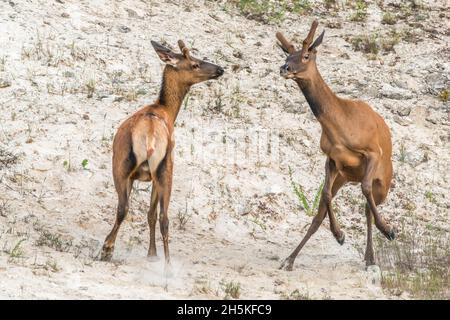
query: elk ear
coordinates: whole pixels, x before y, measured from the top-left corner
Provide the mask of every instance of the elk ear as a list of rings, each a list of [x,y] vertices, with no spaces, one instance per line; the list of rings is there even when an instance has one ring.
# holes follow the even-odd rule
[[[308,51],[313,51],[315,49],[322,43],[325,31],[325,29],[320,35],[309,48]]]
[[[161,60],[167,64],[174,66],[176,66],[179,61],[179,59],[176,54],[169,49],[158,43],[154,41],[151,41],[151,44]]]

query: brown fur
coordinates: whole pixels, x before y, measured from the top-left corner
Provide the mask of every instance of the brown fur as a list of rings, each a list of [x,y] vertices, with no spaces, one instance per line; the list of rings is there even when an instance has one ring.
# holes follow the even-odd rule
[[[367,201],[366,207],[367,227],[367,244],[365,258],[367,266],[375,263],[373,251],[371,224],[373,215],[377,228],[391,241],[395,236],[394,229],[387,224],[377,210],[376,206],[384,201],[391,186],[392,172],[392,143],[389,129],[382,117],[363,101],[342,99],[336,96],[326,84],[322,78],[316,66],[316,49],[322,41],[323,34],[311,45],[317,24],[315,20],[300,52],[279,33],[277,35],[283,49],[290,54],[281,69],[281,74],[285,77],[296,81],[304,95],[322,128],[320,143],[321,150],[327,155],[325,169],[326,177],[317,214],[303,239],[297,247],[281,266],[287,270],[292,270],[295,259],[302,248],[309,239],[317,230],[328,213],[331,231],[339,243],[343,244],[345,237],[339,226],[332,210],[331,201],[341,187],[348,182],[360,182],[363,193]]]
[[[160,228],[163,239],[166,267],[170,266],[170,259],[168,243],[168,229],[169,225],[168,210],[172,185],[174,137],[174,123],[179,112],[183,99],[193,84],[218,77],[223,74],[223,69],[213,64],[193,58],[189,55],[189,51],[181,41],[179,44],[183,54],[177,54],[156,43],[152,43],[160,58],[168,64],[164,69],[162,85],[158,100],[154,104],[143,107],[120,125],[113,142],[113,174],[115,187],[118,195],[118,205],[116,221],[112,230],[105,240],[101,256],[102,260],[109,260],[112,256],[118,231],[128,211],[128,203],[132,185],[135,180],[146,181],[153,183],[148,220],[150,231],[150,243],[148,255],[152,259],[156,258],[155,228],[157,217],[157,205],[160,204]]]

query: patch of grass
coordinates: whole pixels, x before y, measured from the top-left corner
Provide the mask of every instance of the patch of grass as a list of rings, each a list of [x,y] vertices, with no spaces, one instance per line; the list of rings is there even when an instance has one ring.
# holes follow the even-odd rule
[[[241,284],[238,282],[230,281],[228,282],[222,282],[221,284],[223,289],[225,293],[225,297],[223,298],[228,299],[232,298],[235,299],[239,299],[239,298],[241,294]]]
[[[435,196],[435,195],[431,190],[430,192],[429,190],[425,192],[425,196],[427,200],[431,203],[436,204],[437,202]]]
[[[259,21],[265,23],[279,23],[283,21],[288,13],[303,14],[310,12],[312,9],[311,1],[307,0],[283,0],[279,1],[263,0],[234,0],[232,2],[245,17],[249,19]]]
[[[297,289],[293,291],[290,294],[284,293],[281,294],[281,298],[285,300],[312,300],[308,293],[302,293]]]
[[[439,95],[439,99],[443,102],[448,102],[450,97],[450,90],[448,89],[441,91]]]
[[[85,84],[85,87],[87,91],[87,96],[88,98],[92,98],[96,88],[96,84],[95,80],[91,78],[92,79],[87,80]]]
[[[46,246],[60,252],[68,252],[72,246],[72,241],[63,239],[60,235],[56,234],[54,234],[46,230],[41,230],[40,237],[36,240],[35,245],[38,246]]]
[[[396,16],[390,12],[385,12],[383,15],[382,20],[382,24],[392,25],[396,24],[397,20]]]
[[[88,159],[83,159],[81,163],[82,168],[85,170],[87,170],[88,163],[89,163]]]
[[[378,36],[374,34],[372,35],[356,36],[350,39],[350,42],[352,46],[355,51],[360,51],[367,54],[372,54],[376,55],[380,52],[380,47],[378,43]]]
[[[7,213],[9,213],[10,207],[8,200],[3,200],[3,198],[0,202],[0,216],[5,217],[7,216]]]
[[[358,22],[362,22],[366,20],[367,16],[367,3],[363,0],[357,0],[355,4],[355,11],[350,17],[350,21]]]
[[[2,169],[6,169],[13,166],[13,165],[17,164],[17,163],[19,159],[17,155],[4,149],[5,148],[0,147],[0,170]]]
[[[14,246],[14,247],[9,250],[5,250],[5,253],[9,254],[9,260],[11,260],[23,257],[24,256],[24,252],[22,246],[21,248],[22,243],[27,239],[20,239]]]
[[[316,191],[312,201],[308,200],[308,198],[305,193],[302,186],[293,180],[293,171],[289,166],[289,174],[290,182],[294,192],[300,203],[303,208],[308,216],[314,216],[319,204],[322,191],[323,187],[323,181],[320,185]]]
[[[5,56],[1,56],[0,59],[0,72],[4,71],[5,69],[6,62],[6,58]]]
[[[448,299],[450,296],[450,270],[448,266],[450,265],[450,244],[448,235],[448,231],[436,231],[436,229],[421,232],[420,228],[412,222],[404,225],[401,232],[395,241],[389,242],[380,236],[376,237],[377,255],[377,259],[379,264],[382,269],[382,287],[387,290],[392,294],[400,295],[404,292],[408,292],[412,297],[422,299]],[[405,225],[409,228],[405,230]]]
[[[401,142],[399,150],[399,161],[402,163],[406,163],[407,159],[407,152],[405,144],[402,142]]]
[[[185,208],[184,210],[180,210],[177,212],[178,226],[179,230],[185,230],[185,227],[187,223],[190,219],[192,215],[188,213],[188,209],[187,200],[186,198]]]

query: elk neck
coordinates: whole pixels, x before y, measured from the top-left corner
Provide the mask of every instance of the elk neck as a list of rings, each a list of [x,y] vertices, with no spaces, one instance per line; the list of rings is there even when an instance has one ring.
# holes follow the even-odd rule
[[[157,103],[163,106],[167,112],[169,116],[171,122],[174,123],[177,117],[180,110],[181,105],[184,99],[191,86],[183,82],[182,82],[175,68],[167,64],[164,69],[161,87]]]
[[[313,113],[320,123],[323,124],[327,122],[327,120],[335,118],[339,110],[339,102],[337,97],[327,85],[321,76],[315,65],[314,66],[315,69],[308,78],[296,79],[296,81],[305,97]]]

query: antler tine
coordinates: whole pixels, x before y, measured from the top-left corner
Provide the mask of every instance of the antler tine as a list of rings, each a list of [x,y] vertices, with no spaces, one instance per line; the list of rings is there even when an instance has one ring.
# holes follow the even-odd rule
[[[294,51],[295,53],[295,48],[284,36],[281,32],[277,32],[276,35],[277,38],[280,42],[283,49],[290,54],[292,54]]]
[[[312,43],[314,36],[316,30],[318,25],[318,21],[316,20],[314,20],[312,24],[309,32],[308,35],[303,42],[302,53],[306,51],[304,50],[307,50],[310,44]]]
[[[180,50],[187,59],[190,59],[189,49],[187,48],[182,40],[179,40],[178,43]]]

